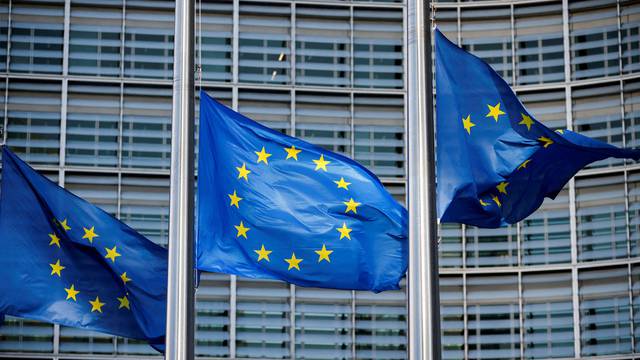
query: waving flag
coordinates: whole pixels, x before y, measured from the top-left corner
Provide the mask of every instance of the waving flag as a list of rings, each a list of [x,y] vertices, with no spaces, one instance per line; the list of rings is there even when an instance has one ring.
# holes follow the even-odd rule
[[[362,289],[379,291],[396,288],[407,267],[407,211],[391,197],[373,174],[351,159],[269,129],[231,110],[201,92],[198,193],[197,269],[241,275],[247,277],[277,279],[300,285],[342,289]]]
[[[501,78],[483,61],[450,42],[440,31],[435,30],[436,56],[437,164],[437,194],[438,212],[441,222],[454,222],[486,227],[497,227],[522,220],[538,208],[545,197],[554,198],[575,173],[592,162],[610,157],[639,159],[639,150],[621,149],[567,130],[553,131],[534,119],[534,115],[527,111],[505,81]]]

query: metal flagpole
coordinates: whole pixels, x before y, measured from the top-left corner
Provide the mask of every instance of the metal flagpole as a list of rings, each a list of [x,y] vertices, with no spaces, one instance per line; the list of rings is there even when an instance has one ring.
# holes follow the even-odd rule
[[[408,276],[409,340],[409,360],[437,360],[441,359],[440,327],[437,229],[435,203],[435,174],[433,100],[433,88],[431,52],[431,27],[429,22],[430,6],[430,0],[409,0],[408,5],[408,131],[408,186],[407,201],[409,209],[409,219],[410,255]]]
[[[194,0],[176,0],[175,13],[173,108],[172,121],[171,172],[169,234],[169,251],[166,338],[166,360],[191,360],[194,356],[194,281],[193,258],[194,198],[193,194],[194,180],[194,55]]]

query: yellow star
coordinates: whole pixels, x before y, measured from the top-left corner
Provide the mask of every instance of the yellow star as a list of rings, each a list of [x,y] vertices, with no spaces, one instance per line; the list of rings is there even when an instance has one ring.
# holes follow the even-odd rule
[[[58,221],[59,225],[66,231],[71,230],[71,227],[68,225],[66,217],[63,221]]]
[[[296,149],[292,144],[291,148],[287,148],[283,149],[287,152],[287,156],[285,160],[292,158],[296,160],[297,162],[298,158],[297,155],[303,150]]]
[[[101,307],[105,305],[105,303],[100,302],[100,300],[98,296],[96,296],[96,299],[92,301],[89,301],[92,306],[91,312],[97,311],[101,313],[102,313]]]
[[[462,119],[464,129],[468,132],[469,136],[470,135],[472,126],[473,127],[477,125],[473,123],[472,123],[470,119],[470,115],[466,116],[468,117]]]
[[[61,277],[61,271],[66,268],[60,264],[60,260],[58,259],[56,263],[52,264],[48,264],[51,266],[52,270],[50,275],[54,275],[55,274]]]
[[[237,230],[237,237],[243,236],[246,240],[247,238],[247,232],[251,229],[246,227],[245,227],[242,221],[241,222],[239,225],[235,226],[234,226]]]
[[[99,235],[95,233],[95,227],[93,226],[89,229],[83,227],[84,233],[85,233],[82,238],[83,239],[88,239],[90,243],[92,243],[94,238],[97,237],[99,237]]]
[[[517,170],[519,170],[523,168],[526,168],[528,164],[531,160],[532,159],[528,159],[526,160],[522,163],[522,164],[518,166]]]
[[[357,213],[356,208],[362,204],[358,202],[355,202],[351,197],[350,200],[347,202],[343,202],[347,207],[345,211],[345,213],[349,213],[347,212],[352,211],[355,213]]]
[[[546,137],[542,136],[537,139],[537,140],[543,143],[544,143],[543,147],[546,148],[555,142],[552,140]]]
[[[561,129],[557,129],[559,130],[555,130],[556,132],[562,135],[563,135],[565,130]]]
[[[339,181],[334,181],[334,183],[336,183],[338,188],[342,188],[349,191],[348,186],[352,184],[350,182],[346,182],[342,176]]]
[[[73,301],[77,301],[76,296],[79,292],[80,291],[75,290],[73,283],[70,287],[71,288],[64,288],[67,294],[66,300],[72,299]]]
[[[522,117],[522,119],[519,123],[519,125],[524,125],[527,127],[528,131],[530,131],[531,125],[535,124],[534,123],[530,116],[521,113]]]
[[[481,199],[479,199],[479,203],[480,201],[481,206],[485,207],[489,205],[490,204],[486,202]]]
[[[299,272],[300,270],[299,264],[304,260],[296,258],[295,253],[292,253],[292,257],[288,259],[285,259],[285,260],[289,265],[288,270],[291,270],[292,268],[296,268]]]
[[[343,224],[341,228],[337,228],[336,230],[340,232],[340,239],[344,238],[345,237],[351,240],[350,236],[350,232],[353,230],[351,228],[347,228],[346,223],[343,222]]]
[[[322,261],[322,260],[326,260],[327,262],[331,262],[330,261],[329,255],[334,251],[332,250],[327,250],[325,245],[323,244],[322,248],[323,249],[314,251],[316,253],[319,255],[318,263]]]
[[[243,163],[242,167],[236,167],[236,168],[238,171],[238,179],[243,178],[248,182],[248,176],[246,176],[252,172],[246,168],[246,163]]]
[[[505,194],[507,194],[506,187],[510,184],[507,182],[500,182],[496,187],[499,192]]]
[[[125,308],[130,310],[130,305],[129,300],[126,295],[121,298],[117,297],[120,303],[118,309]]]
[[[273,155],[265,151],[265,147],[262,147],[262,149],[259,153],[258,151],[255,152],[258,156],[257,164],[263,161],[266,164],[268,164],[268,158]]]
[[[60,249],[60,239],[56,234],[52,233],[50,234],[48,234],[51,240],[49,244],[49,246],[56,244]]]
[[[109,249],[105,247],[105,250],[107,251],[107,255],[106,253],[105,258],[110,259],[113,261],[111,262],[115,262],[116,258],[122,255],[118,253],[117,252],[116,246],[115,246],[111,249]]]
[[[243,198],[237,196],[237,194],[235,190],[233,194],[228,194],[229,197],[231,201],[230,204],[230,206],[236,206],[238,209],[239,207],[239,200],[240,202]]]
[[[327,170],[326,165],[330,163],[330,161],[328,161],[324,160],[323,154],[321,154],[319,159],[315,160],[312,160],[316,165],[315,169],[316,171],[320,169],[324,170],[326,172]]]
[[[127,276],[127,272],[123,272],[120,277],[121,277],[122,281],[126,284],[128,282],[133,280]]]
[[[498,207],[501,207],[501,203],[498,197],[494,195],[492,195],[492,200],[496,203]]]
[[[265,249],[264,245],[262,245],[260,250],[254,250],[254,252],[258,254],[258,262],[262,260],[262,259],[266,259],[270,263],[269,254],[273,252]]]
[[[488,117],[493,117],[496,122],[498,122],[498,119],[499,115],[503,115],[506,113],[501,110],[500,109],[500,103],[496,103],[498,104],[494,106],[488,105],[487,105],[489,109],[489,113],[485,116]]]

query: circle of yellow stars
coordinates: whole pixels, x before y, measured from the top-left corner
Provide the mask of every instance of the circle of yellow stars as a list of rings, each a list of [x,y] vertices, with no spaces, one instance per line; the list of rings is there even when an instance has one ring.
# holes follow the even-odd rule
[[[264,146],[261,149],[254,152],[257,157],[255,161],[256,166],[269,166],[269,158],[274,155],[268,152]],[[236,166],[237,176],[237,180],[249,183],[252,171],[247,168],[247,162],[243,162],[240,166]],[[263,261],[270,262],[273,251],[266,248],[264,244],[260,244],[260,248],[253,250],[257,256],[257,262]],[[283,260],[288,264],[287,270],[291,271],[293,269],[300,271],[303,259],[296,256],[295,252],[292,252],[290,257]],[[283,149],[286,154],[285,161],[299,161],[298,155],[303,151],[292,144],[290,147],[284,147]],[[335,251],[327,249],[326,244],[323,243],[321,249],[313,250],[318,256],[318,263],[325,261],[331,263],[330,255]],[[311,160],[315,165],[314,171],[320,171],[327,172],[330,160],[325,159],[324,154],[320,154],[319,158]],[[362,204],[351,197],[346,201],[342,202],[345,206],[344,214],[352,213],[357,214],[358,207]],[[243,238],[249,240],[248,234],[251,228],[245,225],[243,220],[240,223],[234,226],[236,233],[236,239]],[[240,210],[241,202],[244,198],[239,195],[236,188],[233,193],[227,194],[229,201],[229,206]],[[341,227],[336,228],[340,235],[338,240],[346,239],[351,241],[351,233],[353,229],[348,227],[346,222],[343,222]],[[349,187],[352,183],[347,181],[343,176],[333,181],[339,189],[350,191]],[[123,280],[126,284],[126,273],[123,273]]]

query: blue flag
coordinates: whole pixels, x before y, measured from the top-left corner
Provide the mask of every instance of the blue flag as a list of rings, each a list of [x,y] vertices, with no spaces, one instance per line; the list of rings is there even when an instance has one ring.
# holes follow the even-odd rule
[[[380,291],[396,288],[407,267],[407,211],[397,203],[373,174],[351,159],[269,129],[233,111],[201,92],[198,194],[197,265],[198,270],[228,273],[255,278],[277,279],[304,286]]]
[[[438,212],[441,222],[454,222],[486,227],[497,227],[522,220],[538,208],[545,197],[554,198],[575,173],[592,162],[610,157],[639,159],[639,150],[621,149],[567,130],[554,131],[541,124],[524,107],[505,81],[501,78],[483,61],[450,42],[440,31],[435,30],[436,58],[437,164],[437,192]]]
[[[144,340],[159,348],[164,345],[166,302],[167,251],[148,240],[126,225],[102,210],[70,193],[36,172],[3,145],[0,205],[0,313],[102,332],[125,337]]]

